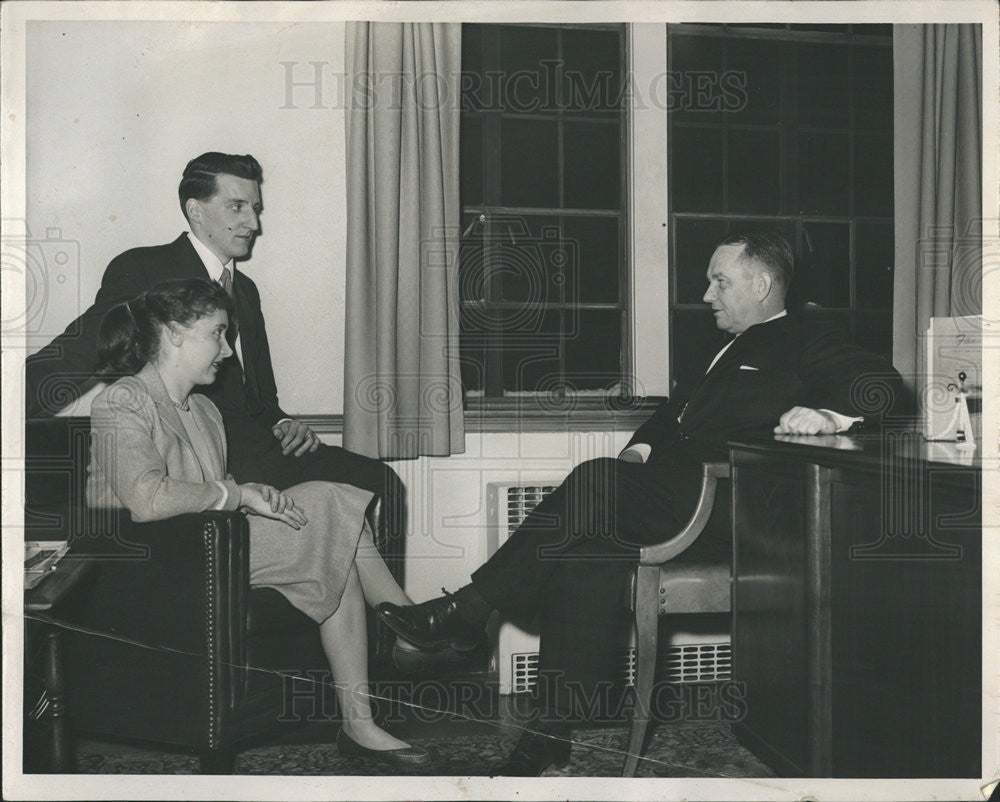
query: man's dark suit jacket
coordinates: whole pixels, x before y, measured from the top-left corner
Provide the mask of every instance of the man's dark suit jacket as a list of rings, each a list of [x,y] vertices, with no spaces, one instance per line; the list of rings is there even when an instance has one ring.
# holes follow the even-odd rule
[[[712,368],[691,387],[679,388],[632,437],[628,444],[647,443],[652,447],[648,462],[653,463],[670,458],[679,445],[689,444],[692,451],[702,450],[704,458],[723,458],[726,439],[739,430],[765,426],[773,429],[781,416],[793,406],[830,410],[852,417],[862,417],[866,424],[876,423],[888,412],[901,413],[907,408],[899,375],[886,360],[848,342],[829,325],[790,314],[774,320],[752,326],[736,338]]]
[[[245,382],[236,355],[227,358],[213,384],[195,388],[213,401],[223,415],[230,459],[227,467],[238,482],[263,482],[283,489],[307,481],[326,481],[350,484],[370,491],[382,498],[386,531],[395,538],[402,536],[406,493],[397,475],[385,463],[323,443],[317,449],[298,456],[283,454],[280,442],[272,433],[274,423],[288,416],[279,405],[258,290],[253,281],[237,271],[234,283]],[[132,249],[115,258],[106,269],[95,303],[51,343],[26,361],[26,408],[28,417],[56,412],[93,385],[100,323],[109,309],[133,298],[164,280],[190,278],[210,279],[204,265],[185,232],[170,244]]]
[[[210,279],[206,268],[185,233],[169,244],[131,249],[115,258],[106,270],[94,304],[47,346],[26,361],[26,414],[30,417],[56,412],[95,383],[93,372],[97,357],[98,331],[104,315],[116,305],[130,300],[164,280],[191,278]],[[227,419],[235,415],[248,415],[268,428],[286,415],[279,405],[258,290],[252,280],[237,271],[234,277],[234,290],[239,316],[239,331],[246,375],[244,383],[236,355],[226,360],[214,384],[198,388],[216,404]]]

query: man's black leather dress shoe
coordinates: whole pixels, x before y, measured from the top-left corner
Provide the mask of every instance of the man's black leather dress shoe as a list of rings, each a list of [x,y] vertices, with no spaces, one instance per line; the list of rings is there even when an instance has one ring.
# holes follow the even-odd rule
[[[490,771],[490,776],[499,776],[536,777],[552,766],[563,767],[569,762],[571,743],[567,734],[565,738],[555,738],[535,732],[524,732],[506,762]]]
[[[382,621],[396,634],[404,639],[425,649],[438,649],[446,646],[460,652],[473,650],[482,638],[483,626],[474,624],[463,618],[459,611],[459,602],[455,596],[445,592],[444,596],[419,604],[408,606],[400,606],[386,602],[377,605],[375,611]]]

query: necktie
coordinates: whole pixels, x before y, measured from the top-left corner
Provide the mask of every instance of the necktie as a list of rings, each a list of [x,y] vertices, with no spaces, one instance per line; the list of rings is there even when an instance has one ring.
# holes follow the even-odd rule
[[[232,345],[235,341],[238,331],[238,318],[236,306],[236,301],[234,293],[232,275],[228,267],[224,267],[219,280],[220,284],[232,301],[232,311],[230,318],[229,327],[227,333],[227,338]]]

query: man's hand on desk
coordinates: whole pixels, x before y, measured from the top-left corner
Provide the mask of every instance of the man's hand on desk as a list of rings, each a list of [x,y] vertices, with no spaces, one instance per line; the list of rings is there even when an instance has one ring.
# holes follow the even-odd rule
[[[316,451],[320,443],[318,436],[314,434],[308,425],[302,422],[291,419],[285,419],[275,424],[272,428],[272,432],[276,438],[280,440],[285,456],[294,451],[294,456],[300,456],[308,451]]]
[[[839,423],[833,415],[825,411],[796,406],[784,413],[779,420],[779,424],[774,428],[774,432],[778,434],[812,435],[821,434],[834,434],[839,431]]]

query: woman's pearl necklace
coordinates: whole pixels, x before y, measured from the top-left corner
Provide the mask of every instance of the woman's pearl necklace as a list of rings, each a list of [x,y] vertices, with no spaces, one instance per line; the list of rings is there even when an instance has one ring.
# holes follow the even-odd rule
[[[172,404],[179,410],[187,412],[190,411],[189,403],[189,399],[185,399],[183,403],[175,401],[171,399]]]

